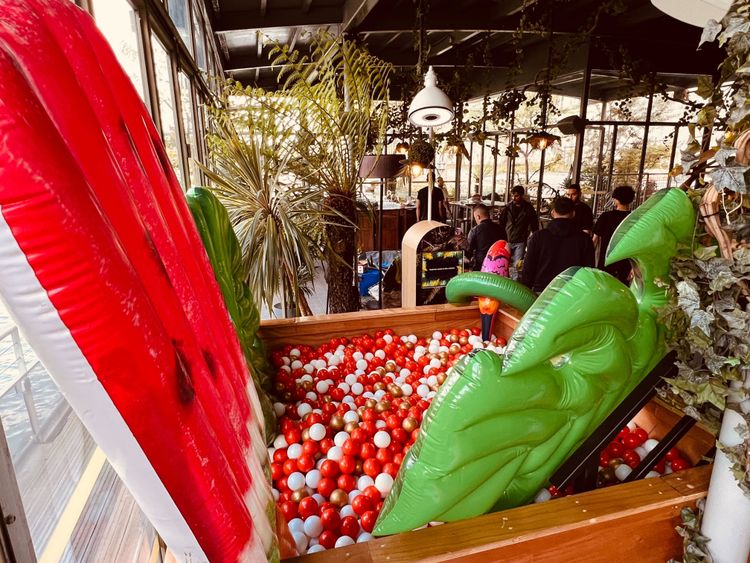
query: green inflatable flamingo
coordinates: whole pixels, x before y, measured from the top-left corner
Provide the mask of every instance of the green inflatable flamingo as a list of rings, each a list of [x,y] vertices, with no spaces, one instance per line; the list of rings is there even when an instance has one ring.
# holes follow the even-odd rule
[[[607,248],[607,263],[629,258],[634,261],[635,279],[629,289],[605,272],[588,268],[572,268],[557,276],[532,305],[525,292],[510,280],[481,276],[458,277],[447,286],[448,300],[459,301],[476,296],[489,296],[527,309],[511,338],[504,357],[482,349],[468,355],[454,367],[426,413],[419,438],[406,457],[378,519],[374,534],[385,535],[411,530],[432,521],[454,521],[527,503],[574,450],[585,440],[665,354],[663,329],[657,322],[654,308],[666,302],[666,290],[656,282],[668,279],[669,263],[679,242],[689,241],[695,222],[695,211],[685,193],[677,189],[659,191],[622,223]]]

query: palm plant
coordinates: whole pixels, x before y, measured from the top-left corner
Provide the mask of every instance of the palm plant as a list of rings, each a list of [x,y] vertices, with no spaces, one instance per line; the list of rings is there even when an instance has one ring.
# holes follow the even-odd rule
[[[284,112],[285,98],[259,89],[243,89],[237,85],[228,85],[223,102],[209,110],[213,132],[208,136],[211,159],[211,165],[202,167],[212,184],[212,188],[227,209],[241,246],[248,284],[256,300],[271,308],[275,297],[280,293],[286,309],[291,301],[302,315],[312,314],[303,289],[311,278],[317,261],[322,255],[322,228],[326,221],[322,191],[305,181],[304,175],[289,175],[291,162],[296,152],[296,144],[294,112]]]
[[[363,156],[384,136],[387,120],[389,77],[392,67],[369,53],[355,42],[322,32],[312,37],[310,54],[304,56],[286,46],[278,46],[272,50],[273,64],[283,66],[278,79],[283,83],[280,93],[294,103],[274,106],[284,115],[283,121],[296,121],[299,127],[296,133],[300,141],[294,144],[296,155],[287,162],[297,175],[302,175],[325,196],[324,205],[336,213],[325,225],[327,244],[327,273],[329,311],[333,313],[359,310],[359,299],[354,279],[356,252],[356,201],[360,183],[359,166]]]

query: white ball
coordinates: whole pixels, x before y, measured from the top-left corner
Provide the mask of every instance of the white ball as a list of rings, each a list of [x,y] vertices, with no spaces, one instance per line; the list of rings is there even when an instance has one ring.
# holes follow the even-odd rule
[[[303,366],[303,370],[308,374],[312,374],[315,369],[313,365],[309,363]]]
[[[615,475],[619,481],[624,481],[627,477],[633,470],[626,464],[622,462],[615,470]]]
[[[350,505],[354,499],[355,498],[361,494],[363,492],[357,489],[354,489],[348,493],[349,501]]]
[[[317,399],[317,394],[315,393],[316,392],[308,391],[305,396],[306,399],[310,401],[316,401]]]
[[[361,395],[364,391],[364,387],[361,383],[357,382],[355,382],[351,387],[351,392],[355,395]]]
[[[359,417],[356,411],[352,410],[350,410],[343,414],[343,419],[345,423],[353,422],[357,422],[359,421]]]
[[[281,366],[281,368],[285,373],[291,373],[291,368],[288,366],[290,365],[285,365]],[[287,361],[288,363],[288,358]]]
[[[367,352],[364,356],[364,359],[368,361],[368,362],[372,360],[374,357],[374,356],[371,352]]]
[[[375,351],[374,356],[381,359],[385,359],[386,355],[384,351],[380,349],[379,349]]]
[[[300,518],[295,518],[290,520],[288,524],[289,531],[293,533],[296,532],[304,532],[304,521]]]
[[[345,535],[338,538],[335,543],[335,548],[338,548],[347,546],[352,545],[356,542],[350,537]]]
[[[299,357],[301,354],[300,350],[296,348],[294,348],[290,350],[289,355],[291,357]]]
[[[307,486],[313,489],[317,489],[318,484],[322,478],[321,472],[317,469],[313,469],[308,471],[305,477],[305,482]]]
[[[329,390],[329,385],[327,381],[323,380],[319,381],[318,381],[316,385],[316,389],[319,393],[324,394]]]
[[[296,491],[302,489],[305,485],[305,476],[300,472],[294,472],[288,476],[287,481],[287,485],[292,491]]]
[[[413,392],[413,387],[409,384],[407,383],[402,386],[402,392],[404,396],[411,396]]]
[[[333,354],[328,360],[328,365],[331,366],[336,366],[340,364],[341,360],[340,356]]]
[[[375,486],[381,494],[384,499],[390,491],[392,487],[394,482],[393,478],[390,474],[386,473],[380,473],[375,480]]]
[[[426,385],[422,384],[417,387],[417,394],[421,397],[425,398],[430,391],[430,388]]]
[[[345,394],[346,393],[349,393],[350,389],[350,387],[347,383],[343,382],[340,382],[337,387],[343,390]]]
[[[443,337],[442,333],[439,331],[435,331],[432,335],[432,339],[435,340],[441,340]]]
[[[310,547],[309,548],[306,553],[308,554],[312,554],[325,551],[326,549],[325,547],[319,544],[317,544]]]
[[[417,355],[421,356],[425,354],[426,350],[424,346],[419,345],[414,348],[414,355],[417,356]]]
[[[648,439],[643,443],[642,447],[648,452],[649,452],[655,448],[658,444],[658,440],[652,439]]]
[[[385,390],[379,390],[374,393],[376,400],[380,400],[385,396],[386,392]]]
[[[334,446],[328,450],[327,454],[327,458],[336,462],[340,461],[344,454],[341,448],[342,447]]]
[[[383,431],[377,431],[374,436],[373,441],[376,447],[381,448],[386,448],[390,445],[391,441],[391,437],[387,432]]]
[[[357,482],[357,487],[360,491],[364,491],[368,486],[374,486],[374,479],[367,475],[362,475]]]
[[[345,377],[344,381],[350,386],[357,382],[357,376],[353,374],[349,374]]]
[[[301,382],[308,382],[312,383],[313,379],[311,375],[307,374],[306,374],[299,378],[300,383]]]
[[[287,447],[288,445],[286,441],[285,437],[283,434],[279,434],[274,440],[273,444],[274,448],[278,449]]]
[[[342,403],[345,404],[352,404],[355,402],[353,397],[347,395],[343,398]]]
[[[352,506],[348,504],[341,508],[340,512],[340,516],[342,519],[347,516],[357,516]]]
[[[301,418],[312,411],[312,407],[310,404],[306,403],[300,403],[297,408],[297,412],[298,414]]]
[[[385,334],[384,336],[383,334],[383,340],[388,344],[392,343],[393,341],[393,336],[389,334]]]
[[[315,499],[318,504],[319,505],[320,505],[327,501],[326,500],[321,494],[317,493],[311,495],[313,499]]]
[[[418,340],[418,338],[416,335],[412,334],[411,334],[407,336],[408,340],[408,341],[414,344],[416,344]]]
[[[399,373],[399,376],[405,378],[409,376],[411,372],[410,371],[410,370],[406,368],[402,368]]]
[[[364,357],[364,356],[361,351],[356,351],[352,354],[352,358],[356,361],[362,360]]]
[[[311,425],[309,429],[309,435],[311,439],[315,441],[319,441],[325,438],[326,434],[326,429],[324,425],[320,423],[316,423]]]
[[[282,357],[282,359],[284,366],[284,367],[288,367],[291,362],[291,359],[287,356]]]
[[[431,354],[437,354],[439,351],[439,344],[434,344],[434,343],[429,345],[428,352]]]
[[[291,368],[292,370],[301,369],[303,366],[302,362],[299,360],[293,360],[291,363]]]
[[[373,539],[375,538],[370,534],[366,532],[363,532],[363,533],[359,535],[356,541],[356,543],[364,543]],[[309,549],[308,552],[309,554]]]
[[[342,447],[345,441],[349,438],[349,434],[347,432],[343,431],[339,431],[334,437],[334,442],[335,446]]]
[[[323,525],[319,516],[315,515],[310,515],[304,522],[304,532],[307,536],[311,538],[315,538],[319,537],[323,530]]]
[[[286,408],[284,404],[279,402],[275,402],[273,405],[275,413],[278,417],[282,417],[285,412]]]
[[[356,368],[362,370],[366,370],[368,366],[368,362],[365,359],[361,359],[356,361]]]
[[[432,375],[428,377],[426,383],[428,386],[432,386],[436,385],[438,381],[436,376],[434,375]]]
[[[381,420],[378,420],[374,423],[376,424],[376,428],[380,429],[386,427],[386,425],[385,421]]]
[[[287,457],[291,459],[298,459],[303,453],[301,444],[291,444],[287,450]]]
[[[297,550],[300,554],[306,553],[308,542],[308,537],[302,532],[293,532],[292,535],[293,539],[294,539]]]
[[[644,478],[649,479],[647,478],[659,477],[660,475],[660,473],[652,470],[647,473]]]
[[[637,428],[637,424],[633,421],[631,419],[631,421],[627,423],[627,427],[631,432],[635,430]]]
[[[539,490],[534,499],[534,503],[539,503],[544,502],[550,500],[552,496],[549,490],[545,488]]]
[[[280,494],[278,490],[274,488],[272,490],[272,496],[275,502],[276,502],[279,500]]]

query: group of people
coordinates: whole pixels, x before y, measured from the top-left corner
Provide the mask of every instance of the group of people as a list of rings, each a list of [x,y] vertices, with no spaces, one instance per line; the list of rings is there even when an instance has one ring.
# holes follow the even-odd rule
[[[635,198],[635,191],[629,186],[619,186],[613,192],[614,210],[603,213],[595,223],[591,208],[581,200],[581,189],[579,184],[571,184],[566,191],[566,196],[554,199],[551,211],[552,219],[545,229],[539,229],[539,221],[533,206],[524,197],[526,192],[522,186],[514,186],[511,191],[512,199],[504,209],[497,223],[491,220],[488,208],[482,204],[476,205],[472,211],[476,225],[470,232],[468,254],[476,271],[480,269],[490,247],[498,240],[506,240],[510,248],[510,275],[537,293],[541,292],[555,276],[571,266],[584,266],[593,267],[595,263],[595,246],[599,246],[599,256],[595,266],[608,272],[627,285],[630,272],[630,264],[626,260],[605,267],[604,262],[607,247],[615,230],[628,214],[629,206]],[[522,259],[523,266],[519,276],[518,265]]]

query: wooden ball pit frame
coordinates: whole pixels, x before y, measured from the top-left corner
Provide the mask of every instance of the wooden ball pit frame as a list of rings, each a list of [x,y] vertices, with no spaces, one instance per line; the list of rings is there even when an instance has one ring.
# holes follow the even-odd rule
[[[536,562],[584,561],[588,562],[637,561],[665,561],[682,556],[682,540],[673,529],[680,524],[680,511],[706,495],[712,466],[704,465],[675,474],[618,485],[456,522],[373,540],[369,542],[287,560],[301,563],[349,561],[359,563],[376,563],[457,561],[483,563],[490,561]],[[426,335],[448,327],[465,328],[479,326],[480,320],[476,304],[429,306],[263,321],[259,333],[270,350],[289,344],[319,345],[333,337],[352,336],[373,332],[388,327],[400,334]],[[682,416],[657,400],[653,400],[636,416],[636,423],[657,438],[661,438]],[[677,445],[692,464],[696,463],[716,444],[713,435],[697,424]],[[508,339],[520,319],[520,312],[503,306],[495,323],[495,334]]]

